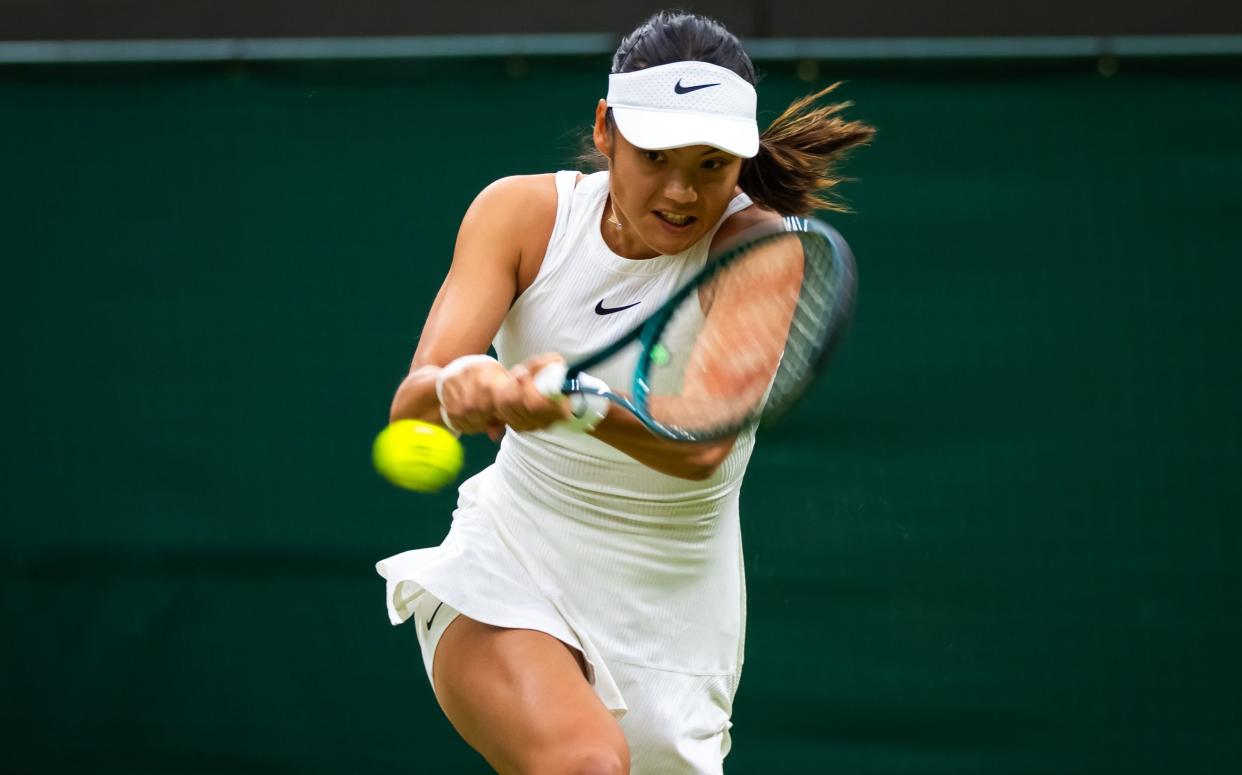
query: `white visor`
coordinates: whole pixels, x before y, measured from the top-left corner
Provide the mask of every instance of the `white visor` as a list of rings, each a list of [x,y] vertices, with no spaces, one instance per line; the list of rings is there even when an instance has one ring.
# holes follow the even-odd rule
[[[756,116],[757,96],[753,86],[734,72],[706,62],[685,61],[609,76],[609,88],[606,101],[623,136],[632,144],[643,149],[658,150],[705,144],[744,158],[755,157],[760,146]]]

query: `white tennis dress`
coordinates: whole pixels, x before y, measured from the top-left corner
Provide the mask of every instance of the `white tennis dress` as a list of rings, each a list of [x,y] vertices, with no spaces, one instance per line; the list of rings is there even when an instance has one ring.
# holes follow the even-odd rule
[[[706,481],[690,481],[659,473],[587,434],[551,431],[505,434],[494,464],[461,485],[451,528],[441,546],[404,552],[376,564],[387,583],[387,608],[394,625],[416,616],[428,675],[439,634],[457,612],[487,624],[543,631],[582,651],[595,692],[619,720],[629,742],[633,775],[719,773],[729,746],[730,710],[743,662],[745,594],[738,508],[739,489],[753,446],[753,434],[743,432],[720,468]],[[556,173],[558,200],[555,225],[538,276],[512,306],[493,343],[500,361],[508,368],[541,351],[557,351],[571,362],[606,345],[641,321],[704,265],[717,224],[699,242],[680,254],[635,261],[617,256],[605,244],[599,228],[608,190],[608,172],[586,176],[575,185],[575,171]],[[590,371],[615,388],[629,393],[636,348]],[[744,193],[732,199],[722,220],[752,204]]]

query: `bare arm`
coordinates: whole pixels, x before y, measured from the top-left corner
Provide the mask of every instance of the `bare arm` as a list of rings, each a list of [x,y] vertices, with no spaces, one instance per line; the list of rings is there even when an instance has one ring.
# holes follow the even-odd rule
[[[633,415],[614,406],[592,433],[597,438],[656,471],[679,478],[701,480],[709,478],[732,449],[735,441],[734,437],[699,443],[675,442],[655,436]]]
[[[441,408],[434,389],[441,368],[462,355],[486,352],[518,291],[523,246],[541,257],[548,241],[557,201],[550,180],[539,182],[537,177],[501,179],[484,190],[467,211],[459,232],[452,265],[430,311],[407,377],[399,385],[390,408],[390,420],[410,418],[441,422]],[[566,417],[567,403],[550,401],[534,387],[532,375],[559,355],[542,353],[509,372],[499,365],[479,366],[445,383],[445,403],[456,427],[464,433],[486,432],[495,440],[507,425],[517,431],[542,429]],[[621,410],[611,412],[592,433],[595,437],[664,474],[690,479],[708,479],[733,447],[734,438],[698,443],[674,442],[654,437],[635,417]],[[520,236],[542,228],[545,232],[524,243]]]
[[[689,425],[706,426],[734,423],[754,410],[770,384],[778,366],[794,308],[801,277],[800,247],[785,244],[764,250],[767,255],[746,266],[764,263],[763,272],[746,272],[714,287],[709,311],[690,358],[680,395],[649,398],[654,416],[678,417]],[[593,435],[652,468],[670,475],[691,479],[707,479],[731,451],[735,436],[702,443],[673,442],[654,436],[629,412],[610,411]]]
[[[413,418],[439,423],[441,419],[439,402],[435,394],[435,384],[442,367],[462,355],[486,352],[516,295],[523,248],[532,237],[537,243],[541,227],[550,233],[555,210],[555,190],[550,176],[530,176],[498,180],[482,191],[465,214],[457,238],[452,265],[436,297],[425,323],[409,372],[397,388],[390,407],[390,420]],[[497,438],[502,427],[497,422],[485,388],[508,373],[496,365],[471,369],[454,391],[462,417],[455,423],[464,432],[487,431]]]
[[[736,284],[743,286],[742,298],[734,302],[726,296],[732,289],[717,289],[718,298],[704,304],[711,309],[705,322],[706,335],[696,350],[683,390],[682,400],[728,411],[727,400],[734,399],[745,408],[753,405],[770,379],[781,354],[777,346],[758,362],[741,363],[733,360],[730,350],[706,346],[714,337],[725,343],[744,341],[755,332],[747,327],[747,319],[732,314],[754,295],[745,292],[748,277]],[[673,476],[697,480],[709,478],[731,451],[736,440],[735,436],[699,443],[675,442],[654,436],[631,414],[614,408],[593,432],[596,437],[654,469]],[[713,251],[759,223],[778,224],[781,218],[774,213],[753,207],[733,215],[719,230],[713,239]],[[788,277],[778,282],[789,283]]]

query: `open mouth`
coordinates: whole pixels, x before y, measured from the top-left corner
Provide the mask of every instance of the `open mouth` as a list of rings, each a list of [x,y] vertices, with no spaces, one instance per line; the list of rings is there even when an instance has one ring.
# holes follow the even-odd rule
[[[669,225],[680,228],[688,226],[697,220],[696,217],[684,214],[675,213],[664,211],[653,211],[658,218]]]

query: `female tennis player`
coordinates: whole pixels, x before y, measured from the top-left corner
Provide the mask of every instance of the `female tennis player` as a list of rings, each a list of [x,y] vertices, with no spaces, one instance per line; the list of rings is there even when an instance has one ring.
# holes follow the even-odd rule
[[[796,102],[759,136],[754,67],[734,36],[713,19],[661,11],[624,39],[614,57],[606,98],[596,106],[592,142],[606,170],[587,175],[571,171],[501,179],[481,191],[461,223],[451,268],[431,309],[411,365],[393,400],[390,417],[435,420],[460,433],[486,433],[501,442],[494,464],[462,485],[451,528],[441,546],[405,552],[378,563],[393,624],[414,618],[425,666],[440,706],[461,736],[501,773],[633,773],[652,775],[719,773],[730,746],[730,715],[743,661],[745,597],[738,511],[739,488],[754,442],[750,430],[712,443],[680,443],[655,438],[629,413],[602,400],[555,401],[536,388],[534,375],[549,364],[593,352],[629,330],[702,267],[712,247],[753,226],[818,209],[842,209],[824,198],[841,154],[871,139],[872,128],[835,115],[848,104],[814,105],[831,88]],[[635,359],[620,358],[583,379],[625,386]]]

